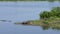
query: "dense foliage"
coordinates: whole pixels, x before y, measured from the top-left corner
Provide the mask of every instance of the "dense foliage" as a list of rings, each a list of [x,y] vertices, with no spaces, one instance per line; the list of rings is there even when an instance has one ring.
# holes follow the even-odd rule
[[[45,18],[56,17],[60,17],[60,7],[54,7],[54,9],[53,7],[51,11],[45,11],[41,13],[40,14],[40,18],[44,19]]]

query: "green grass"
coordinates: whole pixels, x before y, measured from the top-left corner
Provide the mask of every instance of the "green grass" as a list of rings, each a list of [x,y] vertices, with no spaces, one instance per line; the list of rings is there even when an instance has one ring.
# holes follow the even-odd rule
[[[49,18],[45,20],[34,20],[30,21],[32,22],[32,25],[37,25],[44,26],[48,26],[52,28],[60,28],[60,18],[58,17],[53,17]]]
[[[28,26],[29,25],[41,26],[44,28],[49,28],[56,29],[60,29],[60,18],[58,17],[53,17],[49,18],[45,20],[41,19],[39,20],[30,20],[25,22],[29,22]],[[16,22],[18,23],[14,23],[17,24],[21,24],[23,22]]]
[[[30,20],[31,24],[34,25],[41,25],[43,21],[44,20]]]

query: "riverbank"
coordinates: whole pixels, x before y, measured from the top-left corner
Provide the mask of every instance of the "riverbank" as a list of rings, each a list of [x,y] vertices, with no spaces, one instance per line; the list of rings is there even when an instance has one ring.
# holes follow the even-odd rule
[[[24,22],[19,23],[21,22],[14,23],[17,24],[28,25],[40,26],[45,27],[54,28],[52,29],[56,28],[60,29],[60,18],[58,17],[52,17],[50,18],[49,18],[45,20],[41,19],[42,20],[31,20]]]
[[[39,16],[40,16],[40,20],[31,20],[24,22],[23,22],[20,24],[27,25],[35,25],[45,27],[55,28],[59,28],[60,30],[60,7],[55,7],[54,9],[53,7],[51,11],[47,11],[41,12]],[[18,24],[20,23],[16,23],[14,24]]]

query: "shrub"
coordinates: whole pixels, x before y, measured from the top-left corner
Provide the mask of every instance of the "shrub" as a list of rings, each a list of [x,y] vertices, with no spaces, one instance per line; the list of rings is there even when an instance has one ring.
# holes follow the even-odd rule
[[[60,17],[60,7],[56,7],[52,8],[53,9],[49,12],[50,11],[44,11],[41,13],[40,14],[40,18],[43,19],[53,17],[57,16],[55,17]]]

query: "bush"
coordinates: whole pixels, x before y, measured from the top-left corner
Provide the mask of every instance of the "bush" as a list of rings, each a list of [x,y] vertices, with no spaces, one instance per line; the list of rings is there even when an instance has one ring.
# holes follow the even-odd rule
[[[51,11],[45,11],[42,13],[40,13],[40,18],[43,19],[53,17],[57,16],[55,17],[60,17],[60,7],[54,7],[54,9],[53,7]]]
[[[49,18],[51,16],[49,12],[48,11],[44,11],[44,12],[40,14],[40,18],[44,18],[42,19],[46,18]]]

